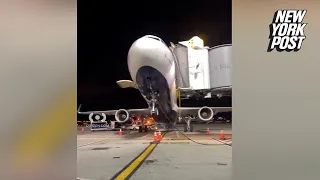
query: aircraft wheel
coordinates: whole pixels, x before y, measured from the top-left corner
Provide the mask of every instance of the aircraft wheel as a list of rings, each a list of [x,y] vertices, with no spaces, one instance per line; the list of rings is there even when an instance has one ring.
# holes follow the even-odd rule
[[[139,126],[139,132],[142,132],[143,128],[142,130],[142,126]]]
[[[190,124],[190,132],[193,132],[194,130],[194,125],[192,124]]]
[[[184,132],[188,132],[187,124],[184,124]]]

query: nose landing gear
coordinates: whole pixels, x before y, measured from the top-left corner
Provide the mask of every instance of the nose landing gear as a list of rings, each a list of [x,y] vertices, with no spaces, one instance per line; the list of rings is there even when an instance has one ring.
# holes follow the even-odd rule
[[[186,117],[185,120],[186,124],[184,124],[184,132],[193,132],[194,130],[194,126],[195,125],[191,124],[192,119],[195,119],[191,117]]]

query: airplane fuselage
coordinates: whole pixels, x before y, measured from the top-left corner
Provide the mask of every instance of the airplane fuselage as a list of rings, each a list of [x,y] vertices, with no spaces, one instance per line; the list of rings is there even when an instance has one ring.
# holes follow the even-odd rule
[[[184,117],[186,122],[185,130],[190,130],[192,132],[191,121],[196,116],[202,121],[209,122],[217,112],[222,112],[231,111],[231,108],[207,107],[208,106],[198,107],[177,107],[177,100],[175,74],[176,65],[175,64],[176,60],[174,54],[164,42],[160,38],[151,35],[147,35],[135,41],[132,45],[129,50],[127,59],[129,72],[133,81],[124,80],[116,81],[121,88],[137,88],[149,106],[149,108],[141,109],[131,109],[127,110],[125,109],[101,111],[80,112],[80,106],[77,113],[86,114],[101,113],[109,115],[114,115],[117,122],[124,123],[128,121],[131,114],[151,114],[156,123],[164,123],[170,126],[170,124],[174,125],[177,121],[178,112],[179,110],[179,116]],[[179,118],[179,123],[180,121],[182,118]]]
[[[176,94],[175,71],[175,62],[174,55],[165,43],[159,38],[151,35],[147,35],[135,41],[132,45],[129,51],[128,56],[128,66],[130,74],[132,79],[137,85],[138,89],[149,105],[150,110],[150,114],[160,112],[158,113],[163,115],[157,121],[168,122],[167,117],[175,118],[177,114],[177,99]]]

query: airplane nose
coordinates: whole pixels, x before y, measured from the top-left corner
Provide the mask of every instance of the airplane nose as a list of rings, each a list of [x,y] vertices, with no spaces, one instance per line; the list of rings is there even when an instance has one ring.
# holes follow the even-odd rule
[[[173,63],[174,58],[172,53],[171,51],[161,39],[155,36],[144,36],[133,43],[129,51],[128,56],[128,63],[129,71],[133,80],[135,81],[137,71],[142,67],[145,66],[149,66],[154,68],[160,71],[163,75],[167,74],[170,70]]]

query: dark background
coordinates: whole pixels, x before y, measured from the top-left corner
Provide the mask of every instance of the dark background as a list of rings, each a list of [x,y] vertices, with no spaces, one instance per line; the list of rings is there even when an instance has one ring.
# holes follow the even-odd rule
[[[210,3],[195,1],[184,1],[179,3],[159,1],[147,1],[143,4],[136,1],[115,1],[111,2],[94,0],[78,2],[78,105],[82,103],[82,111],[91,110],[106,110],[124,108],[145,108],[147,105],[137,90],[133,89],[120,89],[116,83],[117,80],[126,79],[131,79],[127,66],[127,53],[132,43],[137,39],[147,34],[159,36],[169,45],[170,42],[176,43],[180,41],[188,40],[194,36],[198,36],[204,40],[205,45],[210,47],[223,44],[232,43],[231,38],[232,33],[231,20],[231,0],[221,0],[214,3]],[[189,100],[182,102],[184,106],[212,105],[217,106],[227,106],[231,105],[231,101],[229,97],[228,99],[198,101]]]

